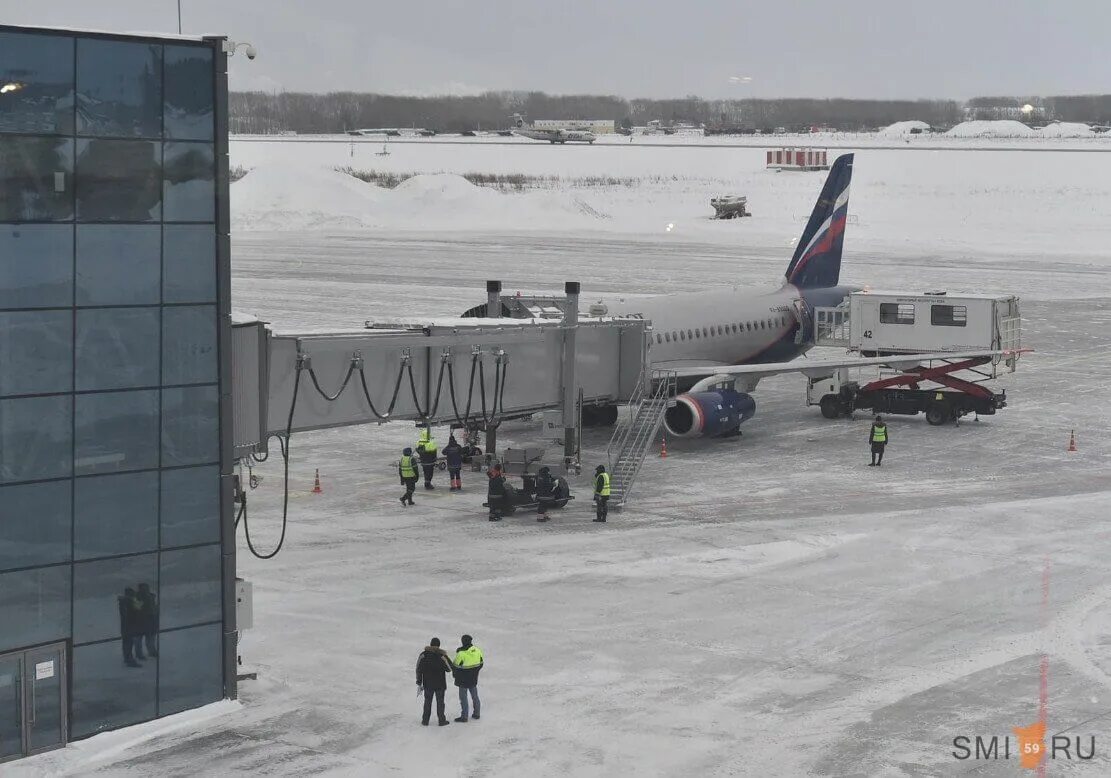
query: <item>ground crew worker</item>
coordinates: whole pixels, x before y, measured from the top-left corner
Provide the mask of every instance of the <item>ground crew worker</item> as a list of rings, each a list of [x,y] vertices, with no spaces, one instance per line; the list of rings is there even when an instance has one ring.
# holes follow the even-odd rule
[[[450,490],[455,491],[461,490],[461,472],[464,460],[464,451],[452,434],[449,438],[449,442],[442,452],[445,459],[448,470],[451,483]]]
[[[425,488],[427,491],[433,489],[432,479],[438,455],[438,448],[432,439],[430,428],[426,427],[422,429],[420,440],[417,442],[417,451],[424,474]]]
[[[872,460],[869,466],[882,466],[882,461],[886,444],[889,440],[889,434],[888,429],[881,416],[877,415],[871,428],[869,434],[869,440],[871,447],[871,456]]]
[[[449,725],[445,710],[446,674],[453,671],[453,665],[446,652],[440,648],[440,638],[434,637],[420,655],[416,667],[416,683],[424,695],[424,704],[421,725],[428,726],[430,721],[432,701],[435,696],[437,708],[438,722],[440,726]]]
[[[403,505],[414,505],[413,496],[419,477],[417,461],[411,448],[405,447],[399,462],[398,470],[401,483],[407,489],[400,499]]]
[[[461,640],[462,645],[458,648],[453,662],[454,668],[455,684],[459,689],[459,694],[461,709],[461,715],[454,720],[457,722],[467,722],[469,717],[475,720],[480,720],[480,701],[477,690],[478,675],[484,664],[484,658],[481,649],[474,645],[471,635],[462,635]],[[469,716],[468,695],[473,703],[473,715]]]
[[[598,465],[595,472],[594,493],[594,499],[596,503],[596,515],[595,522],[606,522],[608,513],[608,502],[611,492],[611,478],[604,465]]]
[[[540,468],[536,482],[537,510],[538,514],[537,521],[542,522],[548,521],[547,511],[555,503],[555,490],[558,482],[552,475],[549,467],[545,466]]]
[[[501,521],[501,510],[504,505],[506,490],[506,481],[500,465],[495,465],[488,473],[489,478],[487,503],[489,510],[489,521]]]

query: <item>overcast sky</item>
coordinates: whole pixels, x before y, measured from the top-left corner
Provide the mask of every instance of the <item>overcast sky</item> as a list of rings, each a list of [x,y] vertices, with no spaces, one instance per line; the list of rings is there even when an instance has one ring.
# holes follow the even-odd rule
[[[760,0],[311,0],[181,0],[184,33],[225,35],[254,43],[260,54],[253,63],[238,55],[232,62],[232,89],[323,91],[345,90],[425,94],[478,92],[489,89],[523,89],[562,93],[605,93],[631,97],[768,97],[791,96],[901,98],[1111,92],[1111,0]],[[177,32],[176,0],[0,0],[0,23],[82,27],[119,31]]]

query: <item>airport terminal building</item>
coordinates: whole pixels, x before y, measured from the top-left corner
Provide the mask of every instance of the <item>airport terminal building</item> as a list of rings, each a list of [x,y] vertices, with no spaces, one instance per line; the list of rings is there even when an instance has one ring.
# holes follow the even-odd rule
[[[96,734],[235,696],[234,537],[231,499],[230,334],[226,52],[223,39],[153,38],[0,26],[0,763]]]

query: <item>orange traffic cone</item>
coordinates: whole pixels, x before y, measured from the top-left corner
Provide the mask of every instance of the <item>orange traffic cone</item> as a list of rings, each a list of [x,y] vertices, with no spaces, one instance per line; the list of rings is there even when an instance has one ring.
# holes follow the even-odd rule
[[[659,455],[660,458],[667,458],[668,456],[666,444],[666,438],[661,439],[661,447]]]
[[[312,494],[321,494],[322,491],[319,473],[319,469],[316,469],[315,473],[314,486],[312,490]]]
[[[1068,447],[1068,452],[1075,452],[1078,450],[1076,444],[1075,438],[1075,434],[1074,430],[1070,430],[1070,439]]]

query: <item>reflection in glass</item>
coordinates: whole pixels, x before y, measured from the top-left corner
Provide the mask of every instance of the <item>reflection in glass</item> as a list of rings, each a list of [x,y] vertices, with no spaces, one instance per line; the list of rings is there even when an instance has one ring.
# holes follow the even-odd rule
[[[0,313],[0,395],[39,394],[71,391],[72,385],[72,311],[25,311],[19,312]]]
[[[77,475],[120,472],[158,467],[158,391],[152,390],[77,395],[75,399],[75,422],[76,432],[74,470]]]
[[[212,463],[219,460],[218,437],[219,407],[217,386],[204,386],[162,390],[162,464],[167,467],[171,466]]]
[[[77,145],[77,170],[76,175],[77,215],[78,221],[122,222],[158,221],[161,214],[161,144],[145,141],[96,140],[78,140]]]
[[[217,381],[216,310],[215,305],[199,306],[165,307],[163,311],[163,353],[162,358],[163,384],[168,385],[194,383],[211,383]]]
[[[0,400],[0,483],[55,478],[70,476],[72,469],[72,431],[71,427],[72,397],[68,395]]]
[[[73,737],[81,737],[155,718],[156,712],[157,661],[140,662],[138,667],[128,666],[121,658],[120,645],[115,641],[74,648],[72,664],[72,709],[71,730]]]
[[[120,638],[122,643],[115,645],[118,661],[123,662],[129,653],[134,659],[134,638],[141,633],[141,603],[136,595],[139,583],[156,584],[157,554],[142,555],[74,564],[73,643],[81,643]],[[130,644],[123,644],[124,636],[132,639]]]
[[[216,245],[214,225],[166,225],[163,229],[163,300],[167,303],[203,303],[216,301]]]
[[[3,136],[0,142],[0,222],[35,221],[67,221],[73,218],[74,143],[72,139],[44,137]]]
[[[72,304],[73,263],[73,228],[68,225],[20,225],[0,225],[0,308],[64,307]]]
[[[216,545],[162,552],[161,557],[160,586],[162,603],[161,628],[166,629],[211,621],[219,621],[222,617],[221,574],[221,547]]]
[[[114,305],[157,304],[159,300],[159,258],[160,228],[156,225],[78,225],[77,230],[77,305]]]
[[[76,387],[78,391],[116,389],[158,385],[159,307],[143,308],[114,308],[78,310],[76,324]]]
[[[160,138],[162,127],[162,107],[161,84],[162,78],[161,45],[146,43],[80,38],[77,43],[77,134],[85,136],[102,136]]]
[[[164,204],[163,219],[168,222],[212,222],[215,218],[215,159],[213,145],[205,143],[166,143],[164,147]]]
[[[212,50],[207,47],[166,45],[164,49],[164,74],[165,96],[164,130],[166,138],[194,140],[212,140],[214,136],[214,74]]]
[[[154,550],[158,543],[158,511],[159,507],[158,472],[148,472],[75,479],[74,485],[74,558],[84,559]]]
[[[0,574],[0,639],[0,652],[19,647],[60,640],[68,637],[70,625],[70,565],[53,566]]]
[[[164,716],[219,700],[223,697],[221,625],[213,624],[163,633],[161,637],[161,652],[159,666],[159,715]]]
[[[69,561],[71,555],[71,481],[64,480],[0,487],[0,570]]]
[[[74,39],[65,37],[0,32],[0,84],[14,87],[0,93],[0,132],[21,132],[64,135],[73,133],[74,81]]]
[[[205,466],[162,471],[161,534],[161,548],[216,542],[220,541],[219,466]]]

